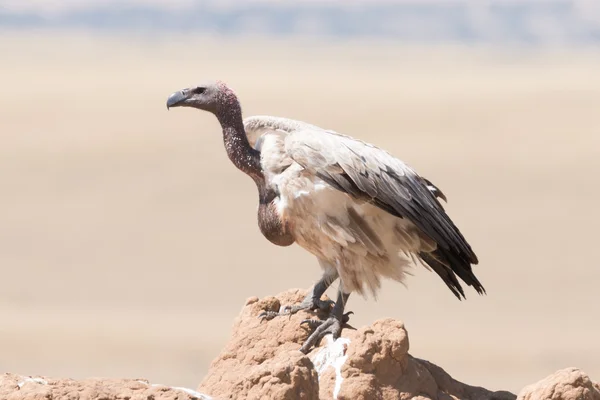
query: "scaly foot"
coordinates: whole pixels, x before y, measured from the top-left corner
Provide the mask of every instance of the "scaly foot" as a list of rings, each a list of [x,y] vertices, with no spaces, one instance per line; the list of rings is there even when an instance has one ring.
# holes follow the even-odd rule
[[[331,316],[325,320],[319,320],[307,319],[301,322],[301,324],[307,324],[311,329],[315,329],[313,333],[309,336],[300,349],[301,353],[307,354],[313,345],[318,345],[323,337],[328,334],[332,334],[334,341],[340,337],[343,327],[351,327],[346,324],[349,320],[349,315],[354,313],[351,311],[342,315],[341,322],[336,316]]]
[[[330,300],[323,300],[316,298],[307,296],[300,304],[290,306],[290,305],[284,306],[279,312],[273,311],[265,311],[260,314],[259,318],[263,319],[270,320],[278,316],[292,315],[302,310],[321,311],[328,315],[332,308],[335,303]]]

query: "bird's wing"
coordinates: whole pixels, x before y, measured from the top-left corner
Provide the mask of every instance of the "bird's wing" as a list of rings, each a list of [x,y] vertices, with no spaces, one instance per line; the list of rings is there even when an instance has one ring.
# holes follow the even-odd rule
[[[260,151],[262,146],[262,142],[266,134],[271,134],[275,133],[279,136],[285,136],[291,133],[301,131],[311,131],[318,130],[328,132],[332,132],[317,126],[293,119],[262,115],[258,115],[244,118],[244,127],[249,141],[252,147]],[[428,190],[437,198],[447,201],[447,199],[443,192],[431,182],[428,179],[422,178],[426,184]]]
[[[424,233],[436,242],[440,251],[452,253],[443,258],[458,258],[458,260],[447,260],[450,264],[454,261],[467,266],[478,263],[477,258],[470,246],[446,213],[436,198],[435,190],[440,191],[404,163],[387,152],[372,145],[335,132],[318,129],[300,129],[285,136],[285,150],[291,158],[303,167],[339,190],[344,192],[357,199],[368,201],[395,216],[408,219]]]
[[[262,144],[262,139],[265,134],[274,133],[287,135],[286,134],[293,132],[306,129],[317,130],[322,129],[318,127],[304,122],[287,118],[262,115],[260,115],[244,118],[244,128],[249,141],[252,147],[260,151]]]
[[[274,148],[272,142],[267,147],[279,149],[264,161],[266,165],[270,161],[279,166],[295,162],[325,181],[335,188],[357,199],[368,201],[395,216],[407,219],[438,244],[436,250],[430,253],[420,253],[421,258],[439,275],[458,298],[465,293],[456,279],[456,274],[479,293],[485,293],[485,289],[472,272],[471,264],[478,264],[477,257],[458,229],[450,219],[437,199],[447,200],[441,190],[428,180],[420,176],[408,166],[388,153],[370,144],[298,120],[269,116],[255,116],[244,119],[244,125],[251,145],[260,152],[264,141],[274,141],[278,143]],[[271,160],[275,154],[277,159]]]

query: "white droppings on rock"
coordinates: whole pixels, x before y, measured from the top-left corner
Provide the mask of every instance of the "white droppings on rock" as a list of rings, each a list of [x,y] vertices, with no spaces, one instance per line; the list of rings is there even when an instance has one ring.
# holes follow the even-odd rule
[[[40,384],[47,385],[48,383],[47,381],[41,378],[36,378],[26,377],[21,381],[17,383],[18,387],[21,388],[25,383],[32,382]]]
[[[150,384],[147,382],[142,380],[138,380],[136,381],[147,385],[151,387],[167,387],[176,390],[182,391],[201,400],[212,400],[212,397],[209,396],[188,388],[180,387],[176,387],[160,384]]]
[[[333,398],[336,399],[341,389],[343,379],[341,375],[341,368],[347,359],[346,351],[350,342],[350,340],[346,338],[339,338],[334,341],[331,335],[327,335],[326,338],[328,342],[324,347],[319,350],[311,360],[318,374],[319,380],[320,380],[322,373],[330,366],[334,368],[336,376],[333,394]]]
[[[201,400],[212,400],[212,397],[209,396],[198,392],[194,390],[182,387],[170,387],[173,389],[183,391],[195,397],[197,397]]]

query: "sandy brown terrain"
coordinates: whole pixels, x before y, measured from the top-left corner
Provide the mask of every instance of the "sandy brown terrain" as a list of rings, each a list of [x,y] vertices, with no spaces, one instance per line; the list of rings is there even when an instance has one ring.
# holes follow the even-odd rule
[[[269,42],[170,37],[148,39],[52,33],[20,34],[3,32],[0,38],[0,200],[0,371],[79,378],[93,376],[144,378],[171,385],[195,388],[224,343],[245,298],[278,293],[290,287],[308,287],[321,273],[315,259],[299,247],[279,248],[264,240],[256,225],[257,199],[253,183],[228,162],[216,120],[207,114],[178,109],[167,112],[164,101],[171,92],[206,79],[222,78],[238,91],[246,115],[269,114],[299,118],[367,140],[393,152],[443,189],[449,200],[447,209],[481,258],[476,272],[489,294],[482,298],[470,289],[467,301],[458,302],[434,274],[419,268],[407,282],[408,289],[396,283],[386,283],[377,302],[351,296],[352,324],[359,327],[384,316],[403,320],[411,336],[411,353],[441,365],[455,378],[492,389],[518,390],[565,366],[577,366],[596,379],[600,376],[600,320],[598,316],[600,269],[596,258],[600,161],[600,58],[584,51],[541,53],[455,48],[412,48],[388,44],[320,45],[302,42]]]

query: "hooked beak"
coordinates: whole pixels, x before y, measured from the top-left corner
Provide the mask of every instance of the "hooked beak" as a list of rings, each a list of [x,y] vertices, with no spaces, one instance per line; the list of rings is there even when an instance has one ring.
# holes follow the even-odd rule
[[[189,93],[188,92],[184,90],[180,90],[170,95],[168,99],[166,104],[167,108],[180,106],[184,101],[188,99],[189,95]]]

